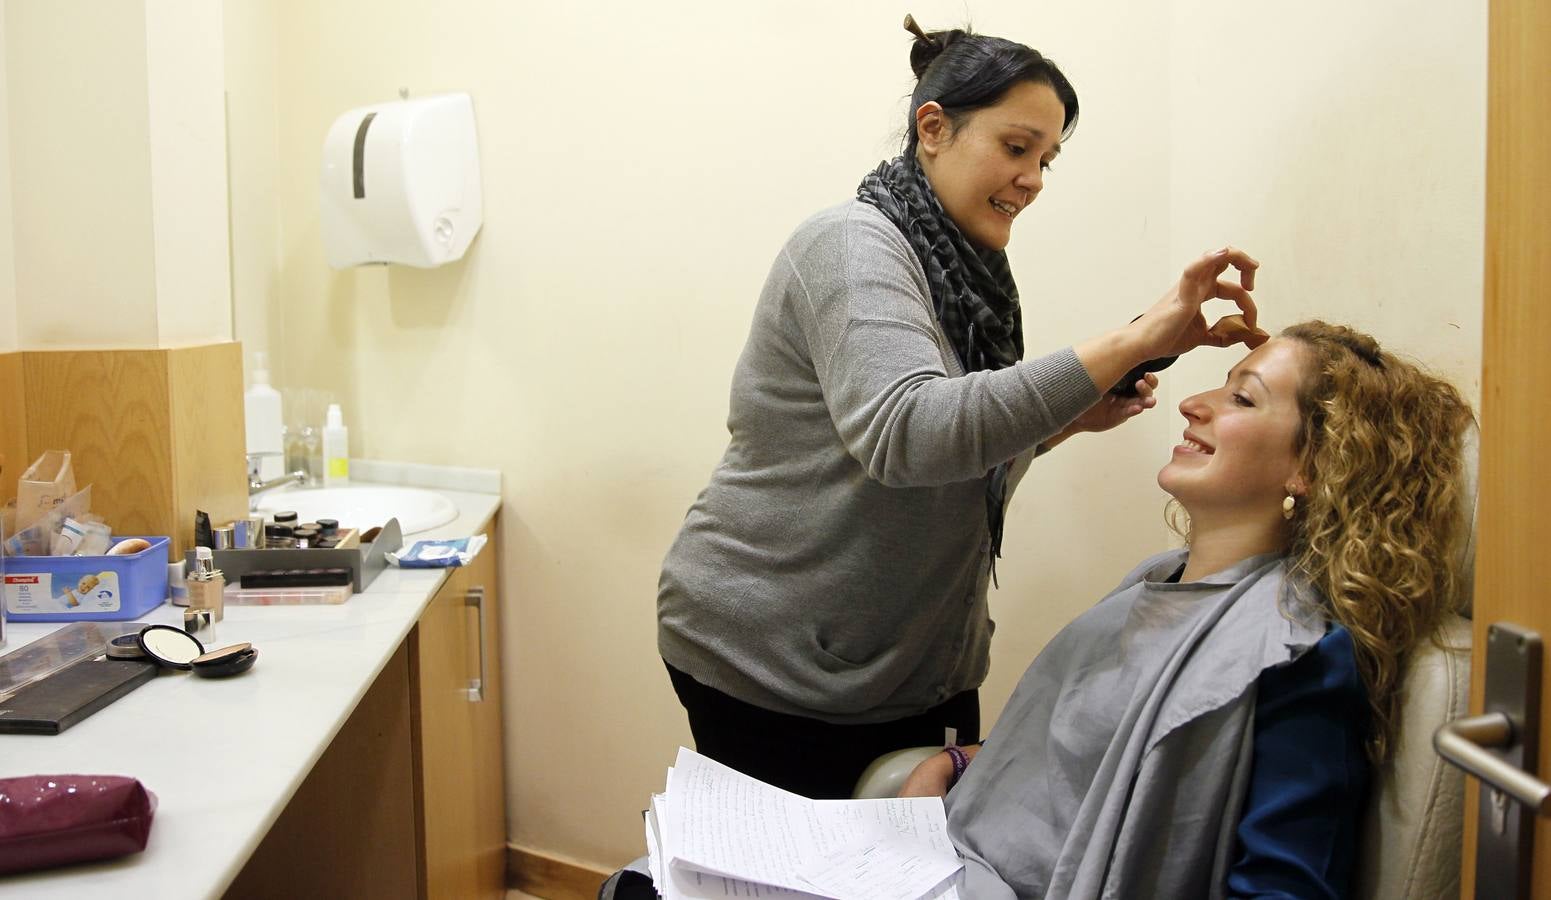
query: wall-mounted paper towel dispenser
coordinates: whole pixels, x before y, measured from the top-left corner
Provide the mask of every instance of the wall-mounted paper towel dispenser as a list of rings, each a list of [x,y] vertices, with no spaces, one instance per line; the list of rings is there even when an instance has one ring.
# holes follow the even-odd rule
[[[482,224],[480,173],[472,100],[468,94],[458,93],[376,104],[348,111],[333,122],[324,141],[321,180],[321,231],[328,263],[336,269],[371,263],[397,263],[426,268],[461,259]]]

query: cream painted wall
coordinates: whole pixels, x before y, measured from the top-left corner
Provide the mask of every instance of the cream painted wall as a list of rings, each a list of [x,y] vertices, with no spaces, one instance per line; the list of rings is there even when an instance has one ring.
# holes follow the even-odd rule
[[[222,4],[205,0],[145,0],[146,84],[150,145],[150,193],[155,244],[155,290],[159,347],[229,339],[233,335],[228,233],[226,130],[224,95],[225,65]]]
[[[222,54],[220,5],[197,0],[142,0],[108,3],[87,0],[5,0],[5,50],[17,343],[24,349],[76,347],[154,347],[230,339],[231,322],[228,266]]]
[[[233,331],[245,346],[245,367],[251,371],[254,351],[270,351],[271,334],[278,334],[284,306],[278,287],[281,242],[277,172],[279,168],[279,20],[271,0],[224,0],[223,14],[230,218],[230,261]]]
[[[13,222],[20,223],[14,238],[19,339],[23,348],[157,345],[153,227],[150,202],[148,117],[143,2],[97,3],[87,0],[7,0],[5,5],[11,146]]]
[[[1178,139],[1171,174],[1173,256],[1232,240],[1260,255],[1265,266],[1260,290],[1267,327],[1280,327],[1310,316],[1335,318],[1371,331],[1389,345],[1429,363],[1479,401],[1483,266],[1486,104],[1486,14],[1484,2],[1429,5],[1424,15],[1402,3],[1249,5],[1222,0],[1179,0],[1174,6],[1171,116]],[[1173,401],[1200,380],[1221,378],[1186,359],[1188,376],[1171,379]],[[1275,41],[1250,39],[1248,34],[1276,34]]]
[[[9,92],[7,76],[4,15],[0,15],[0,353],[18,350],[15,260],[12,214],[11,165],[10,160]]]
[[[688,731],[654,649],[654,597],[659,560],[724,447],[727,385],[760,283],[780,242],[805,215],[849,196],[862,173],[895,149],[911,84],[898,4],[687,0],[666,9],[627,4],[392,3],[226,0],[231,122],[251,129],[233,157],[233,246],[240,339],[262,322],[281,386],[330,388],[342,397],[357,457],[496,467],[504,472],[509,835],[519,845],[613,867],[641,852],[638,812]],[[1261,6],[1134,0],[1032,5],[986,0],[970,8],[979,29],[1021,38],[1056,57],[1081,93],[1084,119],[1010,251],[1027,305],[1030,352],[1056,347],[1134,317],[1162,291],[1187,257],[1231,239],[1263,257],[1265,320],[1278,325],[1314,311],[1367,325],[1473,381],[1479,362],[1480,217],[1485,64],[1484,7],[1434,10],[1423,24],[1399,0],[1376,0],[1359,12],[1322,0],[1288,13]],[[1141,557],[1167,542],[1154,475],[1180,430],[1177,413],[1160,409],[1114,434],[1079,438],[1034,467],[1010,513],[992,674],[982,694],[989,723],[1038,647]],[[465,260],[430,272],[391,266],[333,273],[323,263],[317,225],[318,149],[331,119],[350,107],[393,98],[401,86],[416,94],[465,89],[475,97],[484,175],[485,227]],[[1235,353],[1205,350],[1170,373],[1167,403],[1220,378]],[[929,26],[962,20],[964,3],[918,2],[910,9]],[[272,96],[260,84],[273,68],[279,85]],[[272,120],[275,159],[263,161]]]

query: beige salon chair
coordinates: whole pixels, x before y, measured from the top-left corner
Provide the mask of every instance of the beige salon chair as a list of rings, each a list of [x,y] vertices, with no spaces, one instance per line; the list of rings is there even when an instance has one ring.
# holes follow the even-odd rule
[[[1469,617],[1474,564],[1477,436],[1473,434],[1466,447],[1466,493],[1471,525],[1461,564],[1461,583],[1465,593],[1459,605],[1466,617],[1450,616],[1437,643],[1429,642],[1414,652],[1403,680],[1401,723],[1392,757],[1375,776],[1362,833],[1353,896],[1365,900],[1429,900],[1458,897],[1462,848],[1464,779],[1462,771],[1444,762],[1432,748],[1432,734],[1445,722],[1467,715],[1472,634]],[[894,797],[912,769],[941,748],[921,747],[897,751],[875,760],[858,780],[856,798]]]
[[[1462,595],[1457,604],[1464,616],[1451,617],[1437,643],[1428,643],[1415,652],[1402,684],[1403,708],[1393,757],[1376,777],[1365,820],[1356,873],[1355,896],[1369,900],[1458,897],[1463,839],[1464,772],[1444,762],[1432,748],[1432,735],[1443,723],[1468,715],[1472,631],[1469,617],[1472,611],[1478,494],[1479,432],[1472,429],[1465,444],[1464,491],[1467,498],[1468,535],[1459,564]]]

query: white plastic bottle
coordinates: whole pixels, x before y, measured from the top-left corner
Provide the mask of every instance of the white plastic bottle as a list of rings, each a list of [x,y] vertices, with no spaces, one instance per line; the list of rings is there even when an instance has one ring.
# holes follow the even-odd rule
[[[246,452],[267,454],[259,459],[259,477],[266,480],[278,477],[284,472],[282,402],[280,393],[270,385],[266,353],[255,351],[252,383],[244,395],[245,409]]]
[[[343,423],[340,404],[330,404],[327,411],[322,443],[323,452],[324,484],[328,486],[348,484],[349,480],[349,463],[348,430]]]

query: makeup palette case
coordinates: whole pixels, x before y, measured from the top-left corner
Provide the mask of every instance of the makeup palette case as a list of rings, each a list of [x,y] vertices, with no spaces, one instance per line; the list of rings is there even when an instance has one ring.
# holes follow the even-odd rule
[[[8,698],[0,701],[0,733],[57,734],[86,718],[155,677],[158,665],[149,660],[131,660],[102,658],[82,660],[21,688]]]

